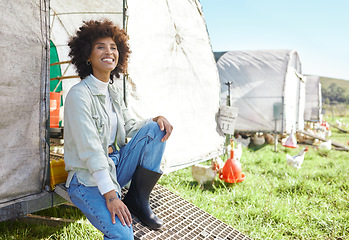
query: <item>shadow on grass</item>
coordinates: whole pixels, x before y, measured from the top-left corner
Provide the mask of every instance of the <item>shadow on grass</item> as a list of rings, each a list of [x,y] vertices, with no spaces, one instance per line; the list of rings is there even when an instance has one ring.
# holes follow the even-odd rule
[[[0,223],[0,229],[1,235],[0,239],[11,239],[20,240],[27,239],[25,240],[48,239],[52,239],[51,236],[62,230],[66,225],[62,225],[54,227],[50,226],[40,223],[34,223],[24,222],[19,219],[13,219],[6,221]]]
[[[54,236],[61,232],[73,222],[69,222],[50,220],[45,221],[45,219],[35,218],[37,216],[48,217],[60,219],[67,219],[75,221],[81,219],[83,216],[82,212],[76,208],[72,206],[62,205],[40,211],[32,214],[34,217],[21,217],[8,220],[9,221],[0,222],[0,231],[1,233],[0,240],[7,239],[23,240],[24,239],[28,240],[41,239],[59,239],[59,237],[55,238]]]
[[[192,189],[199,189],[202,191],[208,191],[214,193],[223,189],[224,190],[232,189],[238,186],[239,183],[228,183],[222,180],[218,179],[217,179],[212,182],[214,183],[209,182],[205,183],[201,188],[198,183],[199,182],[193,181],[188,181],[186,185]]]
[[[253,151],[257,151],[265,147],[271,145],[267,143],[262,144],[264,145],[258,145],[260,146],[255,145],[252,143],[250,143],[248,147],[249,150]]]

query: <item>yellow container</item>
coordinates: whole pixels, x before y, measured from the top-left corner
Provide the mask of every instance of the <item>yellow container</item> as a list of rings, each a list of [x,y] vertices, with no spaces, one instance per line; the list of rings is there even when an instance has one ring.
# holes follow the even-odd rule
[[[50,181],[51,189],[53,190],[56,184],[65,183],[67,178],[68,174],[65,170],[65,166],[64,159],[62,158],[58,160],[52,159],[50,161]]]

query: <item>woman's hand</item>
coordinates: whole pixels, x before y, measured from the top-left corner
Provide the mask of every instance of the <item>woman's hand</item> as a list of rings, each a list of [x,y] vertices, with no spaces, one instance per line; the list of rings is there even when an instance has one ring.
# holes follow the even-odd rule
[[[170,136],[172,132],[173,128],[173,127],[168,121],[165,117],[161,116],[160,116],[153,118],[153,121],[158,123],[159,126],[161,131],[164,131],[165,129],[166,133],[165,136],[160,140],[163,142],[165,142]]]
[[[107,207],[111,214],[112,223],[114,224],[116,223],[115,218],[116,214],[124,227],[126,225],[130,227],[132,222],[132,218],[130,213],[127,207],[117,196],[115,190],[112,190],[112,191],[105,193],[104,196],[106,200]]]

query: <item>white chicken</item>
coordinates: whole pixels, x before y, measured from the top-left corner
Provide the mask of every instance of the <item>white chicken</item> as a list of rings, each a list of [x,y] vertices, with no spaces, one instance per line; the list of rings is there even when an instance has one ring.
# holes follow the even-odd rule
[[[217,174],[222,170],[224,163],[220,157],[217,157],[211,160],[211,166],[206,166],[198,164],[192,166],[191,169],[193,179],[198,182],[199,186],[203,189],[203,184],[207,182],[211,182],[213,185],[213,182]]]
[[[236,144],[236,148],[234,148],[234,158],[239,161],[241,160],[242,152],[242,145],[243,144],[240,143]]]
[[[237,139],[236,137],[234,141],[238,144],[240,143],[242,146],[247,147],[248,147],[248,146],[250,143],[250,137],[246,138],[247,139],[242,138],[242,137],[241,135],[237,135]]]
[[[325,142],[321,142],[318,146],[318,149],[322,149],[331,150],[332,142],[332,140],[329,140]]]
[[[257,146],[260,146],[264,144],[265,142],[265,138],[263,133],[261,133],[257,132],[254,136],[252,136],[253,143]]]
[[[302,163],[303,163],[305,154],[308,150],[308,148],[303,148],[298,155],[292,156],[288,154],[286,154],[286,156],[287,164],[297,169],[298,171],[301,167]]]
[[[342,119],[340,119],[338,120],[337,118],[336,123],[338,127],[341,127],[343,123],[342,124]]]

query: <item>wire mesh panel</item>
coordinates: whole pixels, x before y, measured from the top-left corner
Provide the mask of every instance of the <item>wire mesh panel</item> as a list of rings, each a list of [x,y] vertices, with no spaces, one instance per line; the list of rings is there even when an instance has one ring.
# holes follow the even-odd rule
[[[157,184],[150,195],[150,204],[153,211],[156,215],[164,221],[163,229],[155,231],[151,230],[141,223],[138,218],[133,216],[133,226],[135,239],[143,240],[164,239],[187,239],[196,240],[209,239],[242,240],[251,239],[230,226],[221,221],[199,208],[163,187]],[[128,191],[123,188],[123,195]]]

